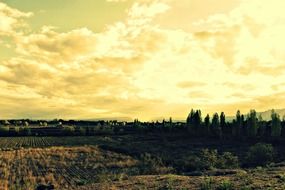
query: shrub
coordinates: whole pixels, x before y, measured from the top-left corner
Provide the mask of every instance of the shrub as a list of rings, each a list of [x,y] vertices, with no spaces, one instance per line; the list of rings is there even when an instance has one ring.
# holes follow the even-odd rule
[[[271,144],[259,143],[258,143],[253,146],[251,146],[247,154],[247,164],[249,164],[251,166],[263,166],[269,163],[273,160],[274,156],[274,149]]]
[[[174,178],[170,175],[169,175],[164,185],[158,188],[158,190],[175,190],[178,188],[175,188],[175,178]]]
[[[204,169],[202,167],[202,162],[200,158],[198,156],[194,155],[190,155],[190,156],[182,158],[182,159],[176,161],[175,167],[184,170],[182,171],[187,171],[200,170]]]
[[[231,181],[225,180],[221,182],[221,183],[217,188],[217,190],[233,190],[234,189],[233,184],[234,183],[229,182]]]
[[[238,168],[239,166],[239,162],[238,157],[233,155],[233,154],[229,152],[225,152],[219,157],[218,164],[217,163],[218,167],[219,168],[225,169],[229,169]]]
[[[215,150],[203,149],[202,150],[199,156],[201,159],[201,160],[204,165],[204,169],[211,169],[216,167],[218,162],[218,154],[216,148]]]
[[[144,174],[164,174],[169,173],[174,169],[166,167],[162,161],[162,159],[158,157],[153,156],[148,153],[145,153],[140,156],[140,161],[139,168],[141,173]]]
[[[211,177],[209,178],[205,178],[200,185],[200,190],[213,190],[214,188],[214,182],[212,178]]]
[[[197,155],[192,155],[186,159],[185,164],[185,168],[187,168],[187,170],[206,170],[215,168],[219,168],[223,169],[228,168],[237,168],[239,165],[238,157],[228,152],[226,152],[221,155],[218,154],[217,150],[202,149],[200,153]]]

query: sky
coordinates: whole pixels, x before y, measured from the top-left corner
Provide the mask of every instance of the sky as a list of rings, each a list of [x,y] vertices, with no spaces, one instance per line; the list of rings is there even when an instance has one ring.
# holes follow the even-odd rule
[[[135,118],[148,121],[164,118],[185,119],[191,109],[201,109],[204,114],[224,111],[227,115],[234,115],[238,109],[245,113],[254,108],[258,111],[285,108],[285,29],[284,0],[111,0],[36,0],[0,0],[0,119],[17,118],[46,119],[62,118],[67,119],[82,119],[113,118],[131,120]]]

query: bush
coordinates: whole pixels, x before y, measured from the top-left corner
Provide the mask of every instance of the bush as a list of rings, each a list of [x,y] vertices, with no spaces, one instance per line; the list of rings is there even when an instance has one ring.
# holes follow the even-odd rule
[[[174,169],[172,168],[166,167],[162,161],[162,159],[158,157],[152,155],[148,153],[145,153],[140,156],[140,162],[139,167],[141,175],[142,174],[165,174],[169,173]]]
[[[251,146],[247,154],[247,164],[251,166],[263,166],[269,163],[273,160],[275,152],[274,149],[271,144],[259,143],[258,143],[253,146]]]
[[[202,162],[204,165],[204,169],[209,169],[216,168],[218,161],[219,157],[218,159],[218,153],[216,149],[215,150],[203,149],[202,150],[199,156],[200,157]]]
[[[234,189],[233,184],[234,183],[229,182],[231,181],[225,180],[221,182],[221,183],[217,188],[217,190],[233,190]]]
[[[233,155],[232,153],[228,152],[224,152],[219,158],[217,165],[218,165],[218,168],[225,169],[229,169],[238,168],[239,166],[239,162],[238,157]]]
[[[205,178],[200,185],[200,190],[213,190],[214,188],[214,182],[212,178],[211,177],[209,178]]]
[[[215,168],[226,169],[238,168],[239,164],[238,157],[228,152],[226,152],[221,155],[218,154],[217,150],[202,149],[200,153],[197,155],[192,155],[186,159],[185,163],[185,167],[189,170],[207,170]]]

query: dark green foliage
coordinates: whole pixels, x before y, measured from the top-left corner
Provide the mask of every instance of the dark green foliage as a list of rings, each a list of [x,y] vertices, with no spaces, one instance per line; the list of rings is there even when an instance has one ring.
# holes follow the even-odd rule
[[[256,137],[257,135],[258,128],[257,121],[258,123],[256,112],[255,110],[250,110],[250,112],[247,117],[247,135],[250,137]]]
[[[239,162],[237,157],[228,152],[226,152],[221,155],[218,154],[217,150],[202,149],[199,154],[190,156],[191,157],[185,158],[186,162],[186,166],[190,171],[197,170],[206,170],[216,168],[224,169],[225,168],[235,168],[239,167]]]
[[[280,117],[277,113],[276,114],[274,110],[272,110],[271,119],[272,117],[271,124],[271,136],[273,137],[277,137],[281,136],[281,122]]]
[[[208,136],[210,131],[210,127],[211,123],[210,122],[210,117],[208,113],[204,120],[204,130],[203,134],[206,136]]]
[[[202,122],[202,120],[201,111],[199,110],[194,111],[192,108],[191,111],[188,116],[186,120],[186,123],[189,131],[192,135],[196,135],[200,133],[200,129]]]
[[[233,122],[232,135],[236,137],[240,137],[242,132],[243,119],[241,115],[239,109],[236,114],[236,118]]]
[[[274,149],[271,144],[259,143],[258,143],[253,146],[251,146],[247,154],[247,164],[251,166],[263,166],[269,163],[273,160],[275,152]]]
[[[218,113],[215,113],[213,116],[211,126],[211,130],[212,136],[218,137],[219,138],[221,137],[222,133],[220,125],[219,117]]]
[[[233,155],[232,153],[228,152],[224,152],[219,158],[218,162],[217,164],[218,168],[227,169],[231,169],[238,168],[239,166],[239,162],[238,157]]]
[[[221,112],[220,117],[220,127],[223,133],[226,133],[226,118],[224,112]]]
[[[139,167],[140,171],[140,173],[145,174],[163,174],[170,173],[172,169],[171,168],[167,168],[164,164],[161,158],[160,158],[156,156],[152,156],[152,155],[148,153],[145,153],[141,155],[139,159],[140,159],[140,163],[138,167]]]
[[[263,120],[262,116],[260,114],[258,117],[258,134],[261,138],[262,137],[266,136],[266,130],[267,122]]]
[[[225,180],[220,183],[222,184],[218,184],[220,185],[215,189],[220,190],[233,190],[234,189],[233,184],[233,183],[227,180]]]

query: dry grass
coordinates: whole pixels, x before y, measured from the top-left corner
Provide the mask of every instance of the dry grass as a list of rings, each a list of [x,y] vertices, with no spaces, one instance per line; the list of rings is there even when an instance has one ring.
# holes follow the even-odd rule
[[[137,161],[128,156],[103,150],[93,146],[85,146],[81,147],[76,147],[68,148],[64,147],[36,148],[23,149],[7,151],[0,151],[0,189],[26,189],[24,190],[34,189],[39,184],[46,184],[51,183],[58,189],[72,189],[77,187],[77,186],[96,181],[96,177],[103,171],[105,173],[112,173],[109,171],[118,170],[118,171],[135,166]]]

